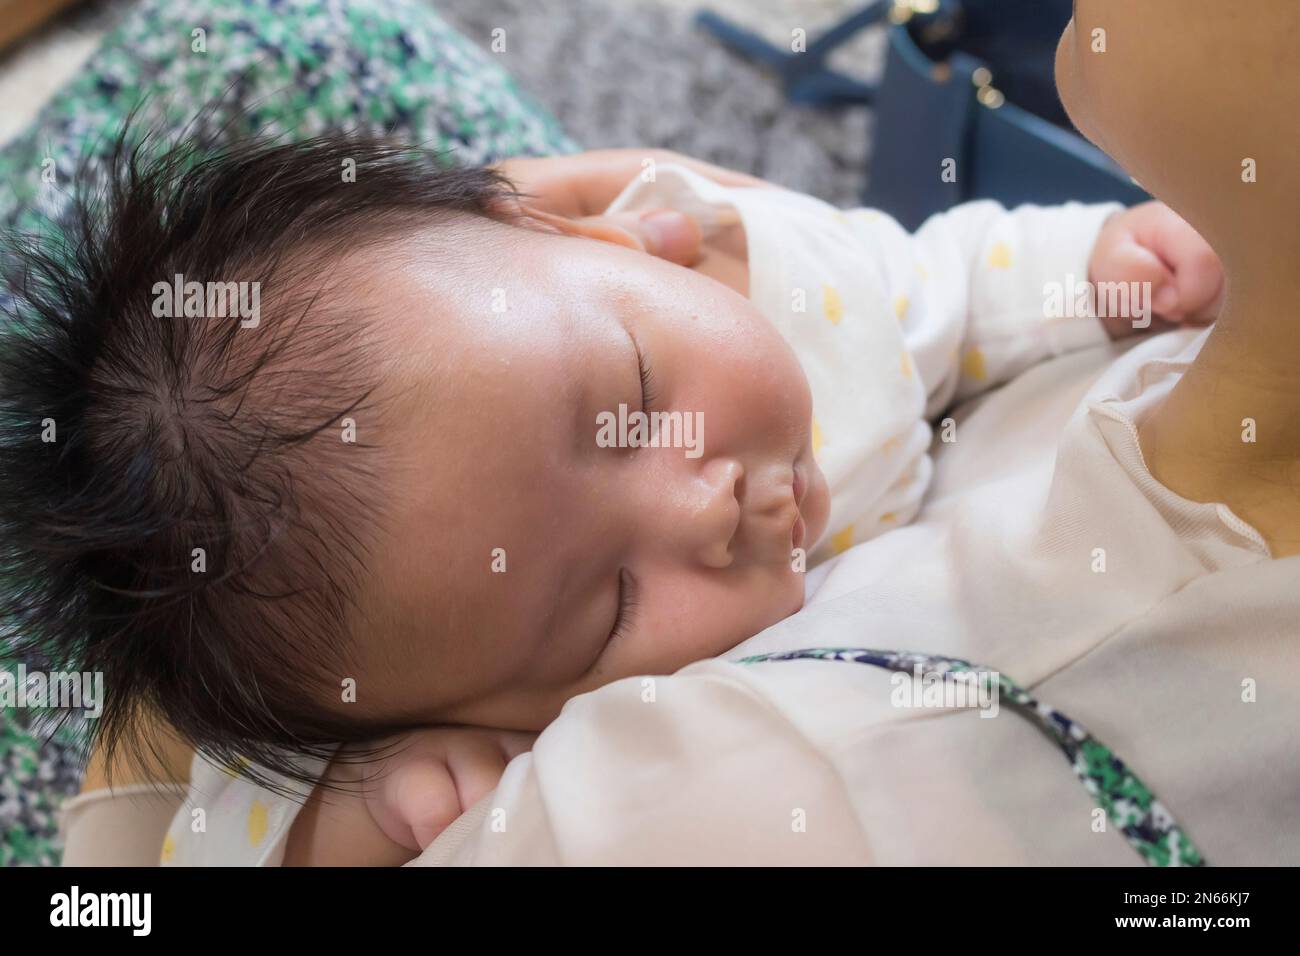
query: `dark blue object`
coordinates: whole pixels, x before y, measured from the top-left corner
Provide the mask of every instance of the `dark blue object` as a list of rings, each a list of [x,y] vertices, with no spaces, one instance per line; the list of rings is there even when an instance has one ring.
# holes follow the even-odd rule
[[[777,74],[790,101],[804,105],[821,106],[870,103],[875,92],[872,86],[831,70],[826,59],[832,51],[862,30],[883,20],[893,6],[893,0],[874,0],[864,8],[833,27],[825,34],[808,45],[804,52],[796,53],[781,49],[755,33],[745,30],[709,11],[701,11],[696,16],[696,24],[746,58],[757,61]]]
[[[1114,162],[1072,130],[1054,89],[1054,55],[1057,41],[1071,14],[1071,0],[940,0],[926,4],[876,0],[812,43],[804,53],[788,53],[706,12],[696,21],[729,46],[777,71],[792,102],[817,106],[875,104],[874,150],[864,203],[890,213],[908,228],[915,228],[930,215],[964,201],[991,197],[1011,207],[1026,202],[1051,204],[1069,200],[1139,202],[1149,198]],[[826,65],[829,53],[855,33],[895,10],[904,11],[890,30],[886,69],[878,88],[838,74]],[[943,163],[955,159],[956,182],[942,181]],[[935,9],[923,15],[908,12],[921,6]]]

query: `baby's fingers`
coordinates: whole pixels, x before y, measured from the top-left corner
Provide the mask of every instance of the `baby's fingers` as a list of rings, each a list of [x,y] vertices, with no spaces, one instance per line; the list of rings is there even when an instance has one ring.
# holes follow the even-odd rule
[[[1150,327],[1151,314],[1166,315],[1155,303],[1159,301],[1163,290],[1174,286],[1174,275],[1154,252],[1140,243],[1130,234],[1123,234],[1097,249],[1091,265],[1091,280],[1099,285],[1096,305],[1098,317],[1114,339]],[[1124,289],[1133,288],[1132,283],[1138,283],[1138,288],[1150,291],[1150,298],[1103,294],[1102,284],[1118,283]]]
[[[518,755],[530,751],[539,734],[530,732],[514,731],[501,731],[496,734],[496,738],[508,762]]]
[[[1221,302],[1224,277],[1221,261],[1208,243],[1193,227],[1167,207],[1159,206],[1149,217],[1137,223],[1137,237],[1161,258],[1173,273],[1173,283],[1154,290],[1154,307],[1157,314],[1179,321],[1211,321],[1216,315]]]
[[[1216,317],[1222,302],[1224,280],[1222,268],[1217,257],[1207,245],[1199,249],[1191,250],[1189,255],[1174,262],[1175,275],[1174,282],[1175,296],[1168,300],[1174,303],[1169,316],[1183,321],[1210,322]],[[1161,301],[1157,295],[1157,305]]]
[[[463,812],[455,781],[448,766],[439,761],[412,762],[396,771],[382,783],[382,811],[374,815],[387,836],[408,849],[421,851]]]
[[[657,257],[682,265],[691,266],[701,258],[702,231],[698,223],[684,212],[670,209],[657,209],[639,213],[622,213],[581,219],[592,237],[622,245],[631,245]],[[605,230],[615,230],[622,234],[618,239],[601,233]],[[630,237],[634,243],[629,243],[624,237]]]
[[[469,809],[484,796],[496,788],[507,764],[507,758],[495,741],[488,735],[459,742],[457,746],[448,752],[448,762],[462,808]]]
[[[525,205],[520,208],[524,215],[561,233],[594,239],[637,250],[685,266],[691,266],[699,261],[703,253],[703,231],[693,217],[681,211],[663,208],[635,212],[574,218],[560,216],[534,206]]]

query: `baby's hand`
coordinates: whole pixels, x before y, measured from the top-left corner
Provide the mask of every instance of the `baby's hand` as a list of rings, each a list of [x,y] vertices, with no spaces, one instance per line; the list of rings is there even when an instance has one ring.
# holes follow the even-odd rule
[[[356,766],[362,773],[366,790],[365,800],[372,819],[389,839],[419,854],[456,818],[497,786],[509,760],[531,748],[537,734],[477,728],[446,727],[415,731],[380,743],[390,755]]]
[[[508,761],[531,747],[536,734],[473,728],[445,727],[409,732],[364,748],[345,748],[328,767],[323,784],[314,790],[292,825],[286,842],[283,866],[400,866],[417,857],[453,820],[496,787]]]
[[[1172,328],[1171,323],[1208,324],[1216,318],[1223,294],[1223,268],[1215,252],[1191,226],[1162,202],[1148,202],[1114,214],[1104,225],[1094,247],[1089,265],[1091,283],[1150,283],[1150,300],[1140,300],[1156,318],[1149,327],[1155,332]],[[1143,330],[1132,323],[1138,320],[1136,308],[1133,315],[1105,316],[1101,319],[1112,339]]]

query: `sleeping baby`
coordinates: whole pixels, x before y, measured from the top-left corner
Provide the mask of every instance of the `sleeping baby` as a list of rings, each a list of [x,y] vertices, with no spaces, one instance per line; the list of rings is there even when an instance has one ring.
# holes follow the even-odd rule
[[[1166,206],[957,207],[910,234],[879,211],[845,211],[776,187],[722,185],[685,164],[647,165],[611,206],[613,217],[677,209],[703,230],[702,257],[690,268],[644,254],[626,234],[538,211],[494,169],[442,167],[425,154],[381,141],[327,137],[300,144],[243,143],[201,160],[183,147],[160,156],[123,150],[103,201],[86,207],[77,249],[27,254],[17,302],[35,316],[0,355],[4,413],[18,423],[3,447],[10,571],[33,583],[16,597],[30,643],[104,674],[109,693],[98,730],[110,744],[155,713],[197,750],[189,793],[162,850],[169,864],[404,863],[495,785],[503,769],[574,696],[627,676],[661,674],[724,652],[802,607],[807,568],[913,519],[928,486],[931,440],[961,440],[945,409],[1052,357],[1165,321],[1202,321],[1214,312],[1218,278],[1191,274],[1206,247]],[[256,293],[256,322],[221,306],[246,290]]]

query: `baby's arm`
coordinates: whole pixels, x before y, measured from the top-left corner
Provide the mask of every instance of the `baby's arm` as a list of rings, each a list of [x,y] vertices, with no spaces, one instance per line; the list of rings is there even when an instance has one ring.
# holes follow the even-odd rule
[[[536,734],[467,727],[446,727],[416,731],[379,742],[380,755],[367,758],[355,749],[345,749],[331,764],[322,785],[317,787],[291,827],[282,864],[288,866],[399,866],[415,858],[447,826],[496,787],[509,760],[530,748]]]
[[[927,417],[933,417],[954,399],[965,399],[1011,379],[1030,366],[1065,352],[1145,330],[1167,330],[1170,322],[1206,322],[1214,317],[1222,284],[1222,270],[1211,248],[1189,225],[1162,203],[1150,202],[1126,210],[1116,205],[1023,206],[1009,211],[990,201],[968,203],[931,218],[911,237],[886,216],[867,221],[881,248],[893,302],[903,324],[904,340],[927,390]],[[1124,294],[1117,299],[1106,289],[1122,282]],[[1123,314],[1106,314],[1118,303]]]
[[[1065,352],[1144,331],[1166,331],[1176,323],[1202,324],[1213,320],[1222,297],[1223,270],[1214,252],[1190,225],[1161,202],[1148,202],[1126,210],[1117,204],[1042,206],[1025,205],[1009,211],[991,200],[964,204],[931,218],[913,235],[887,215],[869,209],[842,214],[824,205],[824,215],[847,226],[882,279],[886,305],[899,319],[905,347],[926,393],[926,417],[933,418],[955,399],[965,399],[1011,379],[1031,366]],[[733,213],[731,220],[711,223],[693,268],[748,296],[751,289],[745,230]],[[804,336],[809,325],[797,322],[781,325],[788,336]],[[1135,298],[1126,294],[1134,287],[1142,291]]]

